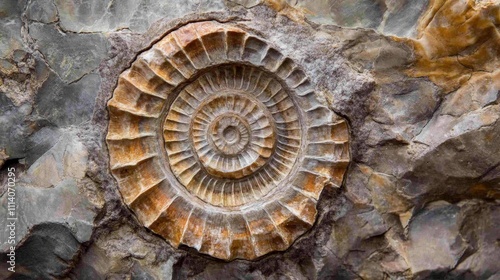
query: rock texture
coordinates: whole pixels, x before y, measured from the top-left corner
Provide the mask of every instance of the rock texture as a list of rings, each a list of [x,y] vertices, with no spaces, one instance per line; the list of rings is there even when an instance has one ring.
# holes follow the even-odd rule
[[[500,275],[500,131],[498,27],[500,3],[491,0],[347,1],[251,0],[204,1],[39,1],[1,1],[0,6],[0,224],[5,225],[8,168],[15,167],[17,196],[16,273],[7,270],[6,228],[0,229],[0,279],[407,279],[498,279]],[[174,207],[155,212],[149,207],[142,217],[131,202],[140,193],[161,203],[161,197],[142,190],[144,181],[163,174],[181,195],[172,205],[181,210],[196,200],[204,211],[252,208],[262,204],[259,215],[251,216],[263,240],[272,240],[273,223],[262,223],[262,212],[274,198],[289,195],[278,190],[287,177],[295,180],[286,185],[306,198],[297,207],[310,205],[307,223],[289,227],[292,238],[277,238],[274,247],[241,258],[252,249],[219,255],[216,246],[199,246],[168,237],[190,209],[170,217]],[[257,104],[252,114],[262,117],[260,137],[250,138],[252,127],[243,111],[230,106],[209,94],[215,89],[225,92],[244,89],[231,82],[240,77],[240,85],[255,84],[246,78],[247,69],[277,82],[284,91],[283,102],[295,105],[281,119],[292,120],[295,114],[318,125],[332,116],[348,125],[349,151],[328,147],[307,148],[308,139],[319,136],[303,121],[298,135],[292,128],[292,137],[283,137],[265,128],[276,126],[275,115],[266,113],[273,103],[258,101],[253,94],[235,96],[243,104]],[[291,159],[293,167],[280,169],[283,177],[274,186],[272,180],[259,183],[264,192],[240,192],[239,199],[226,199],[215,187],[202,191],[188,187],[195,169],[175,168],[177,149],[192,145],[188,142],[170,145],[181,125],[168,120],[183,120],[189,111],[176,115],[174,108],[185,108],[188,92],[199,95],[198,125],[210,133],[199,135],[201,142],[190,150],[209,177],[241,180],[266,166],[263,161]],[[202,38],[205,24],[252,38],[241,43],[240,56],[217,67],[206,58],[227,59],[216,45],[224,40],[193,39],[192,25]],[[342,181],[342,174],[324,174],[312,183],[299,176],[300,168],[313,168],[317,163],[306,162],[305,153],[315,152],[314,157],[351,159]],[[146,152],[149,144],[158,147],[158,169],[145,168],[131,181],[116,180],[118,152],[129,163],[128,172],[141,165],[137,153]],[[182,33],[177,59],[194,55],[192,68],[170,67],[162,51],[170,35]],[[304,75],[283,77],[264,63],[267,54],[287,57]],[[254,165],[233,156],[233,164],[224,166],[221,155],[241,153],[250,143],[260,143],[262,147],[250,157]],[[314,94],[301,97],[288,80],[306,76]],[[299,137],[298,152],[277,157],[275,143],[285,143]],[[155,141],[131,147],[133,140],[111,140],[114,134],[123,138],[151,133]],[[167,227],[143,227],[153,212],[161,213]],[[134,112],[157,112],[153,118],[138,117],[110,108],[114,106]],[[228,236],[240,230],[242,241],[253,233],[245,227],[227,227]],[[198,154],[217,152],[219,160],[199,159]],[[220,113],[207,124],[201,118],[208,112]],[[216,231],[224,223],[208,218],[207,223]],[[319,111],[307,113],[313,104],[324,106]],[[124,76],[138,72],[128,85]],[[155,77],[168,77],[172,83],[167,85]],[[207,233],[202,241],[221,233]],[[206,232],[190,228],[188,234]],[[114,147],[110,142],[128,142]],[[131,86],[140,79],[139,89]]]

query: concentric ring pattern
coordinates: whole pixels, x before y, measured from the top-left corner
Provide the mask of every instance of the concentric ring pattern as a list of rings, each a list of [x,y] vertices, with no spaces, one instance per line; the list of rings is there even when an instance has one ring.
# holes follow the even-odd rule
[[[259,38],[231,25],[214,22],[201,22],[186,25],[168,34],[150,49],[139,55],[130,68],[121,74],[112,98],[108,103],[110,120],[107,138],[112,173],[117,180],[124,201],[133,210],[140,222],[176,247],[183,244],[214,257],[228,260],[237,259],[254,259],[270,252],[284,250],[313,225],[316,217],[316,203],[324,186],[340,186],[349,161],[348,132],[346,123],[326,106],[314,92],[314,87],[301,68],[270,44]]]
[[[240,206],[253,201],[257,201],[279,185],[292,169],[300,149],[302,130],[298,110],[291,98],[276,79],[255,67],[235,65],[217,67],[202,75],[183,89],[174,101],[167,115],[164,127],[164,134],[169,162],[172,170],[178,179],[193,195],[213,205],[229,207]]]

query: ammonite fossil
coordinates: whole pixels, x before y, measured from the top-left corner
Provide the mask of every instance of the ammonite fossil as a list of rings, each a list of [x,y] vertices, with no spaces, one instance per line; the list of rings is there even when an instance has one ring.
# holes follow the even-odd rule
[[[237,27],[215,22],[191,23],[168,34],[150,49],[140,54],[130,68],[121,74],[112,98],[108,103],[110,120],[107,138],[112,173],[117,180],[124,201],[133,211],[140,222],[176,247],[183,244],[214,257],[229,260],[237,258],[253,259],[273,251],[286,249],[315,223],[317,201],[325,185],[340,186],[349,160],[347,124],[318,98],[310,81],[300,67],[267,42]]]

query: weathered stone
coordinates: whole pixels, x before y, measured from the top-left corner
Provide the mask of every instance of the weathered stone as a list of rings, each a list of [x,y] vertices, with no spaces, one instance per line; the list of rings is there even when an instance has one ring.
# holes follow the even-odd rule
[[[72,83],[77,81],[97,68],[102,60],[108,56],[108,44],[103,34],[87,34],[65,33],[58,28],[57,25],[51,24],[33,23],[29,25],[29,34],[35,40],[37,49],[41,52],[46,59],[49,65],[65,83]]]
[[[366,144],[373,146],[382,145],[389,142],[410,143],[414,137],[418,135],[427,123],[428,119],[432,117],[439,100],[437,94],[435,87],[429,83],[415,80],[405,80],[387,84],[382,84],[370,101],[378,103],[371,106],[377,108],[370,113],[374,123],[367,123],[371,128],[370,134]]]
[[[500,62],[499,57],[500,36],[495,25],[500,21],[498,10],[498,3],[494,1],[433,1],[429,3],[428,11],[419,22],[419,36],[417,40],[406,41],[413,46],[418,57],[417,63],[406,72],[411,76],[420,77],[426,76],[449,92],[456,90],[469,80],[473,75],[483,75],[487,72],[492,72],[497,70]]]
[[[80,124],[90,120],[95,102],[95,100],[100,88],[101,80],[98,74],[91,73],[84,76],[77,82],[67,85],[55,75],[51,75],[43,85],[40,90],[36,98],[35,105],[35,109],[40,118],[46,119],[53,124],[62,127]]]
[[[380,25],[383,19],[383,16],[386,11],[386,6],[382,1],[362,0],[355,1],[325,1],[325,7],[315,7],[316,9],[312,12],[329,13],[321,18],[327,21],[320,23],[334,23],[341,26],[352,27],[360,27],[375,28]],[[316,4],[315,2],[312,6]]]
[[[370,191],[367,187],[370,176],[372,172],[364,166],[360,166],[356,164],[352,166],[346,180],[346,197],[350,199],[354,204],[366,205],[370,205],[372,200],[370,193]]]
[[[80,195],[76,180],[67,179],[53,188],[43,189],[19,185],[16,190],[18,221],[18,230],[16,233],[16,244],[28,235],[31,228],[39,224],[48,223],[62,223],[67,224],[76,239],[81,243],[88,241],[91,235],[93,228],[93,220],[96,215],[96,206],[89,202],[84,195]],[[1,244],[0,251],[5,252],[8,244]],[[0,213],[2,217],[6,217],[6,209],[2,208]],[[3,241],[7,233],[6,229],[1,232]],[[4,195],[1,199],[2,205],[6,205],[4,201],[8,198]]]
[[[351,211],[346,215],[337,221],[333,229],[332,234],[327,247],[334,251],[337,257],[343,258],[347,256],[353,248],[357,248],[363,241],[382,234],[388,230],[388,226],[380,214],[376,209],[352,209],[355,211]]]
[[[387,35],[392,35],[412,38],[416,37],[419,17],[426,11],[428,1],[424,0],[412,1],[407,0],[403,1],[383,1],[367,0],[345,1],[316,1],[288,0],[289,3],[295,6],[303,8],[310,12],[309,19],[317,23],[324,24],[333,24],[344,27],[355,28],[371,28],[379,31]]]
[[[172,19],[179,18],[194,12],[200,13],[218,11],[224,9],[223,0],[215,0],[205,1],[191,0],[180,2],[163,1],[129,0],[117,2],[113,0],[93,0],[84,2],[71,0],[71,1],[56,0],[55,3],[59,12],[59,16],[61,20],[61,26],[66,30],[76,32],[104,32],[123,29],[129,29],[135,32],[144,32],[155,22],[160,19],[166,17]]]
[[[7,97],[12,101],[14,105],[19,106],[26,103],[31,104],[33,103],[33,99],[41,85],[49,77],[49,70],[43,61],[35,55],[35,56],[22,50],[15,50],[8,59],[0,59],[0,80],[2,81],[0,84],[0,92],[4,92]]]
[[[27,172],[27,176],[23,178],[23,182],[34,187],[45,188],[53,187],[67,179],[73,179],[78,180],[84,178],[87,164],[88,153],[86,147],[80,142],[75,134],[69,133],[60,137],[55,145],[41,157],[31,165]]]
[[[463,211],[467,216],[461,231],[467,238],[474,248],[474,252],[469,255],[455,268],[456,274],[462,274],[471,273],[471,277],[483,279],[495,279],[500,272],[497,261],[500,257],[499,243],[500,237],[500,225],[498,222],[500,219],[500,207],[496,204],[489,204],[479,201],[466,201],[459,204]]]
[[[79,186],[81,180],[85,175],[88,153],[75,134],[63,135],[57,144],[34,163],[26,173],[19,177],[16,187],[16,211],[18,220],[16,226],[16,243],[19,250],[39,250],[37,249],[23,249],[24,243],[19,244],[21,240],[29,240],[40,225],[53,223],[65,225],[73,238],[80,244],[89,241],[94,228],[93,222],[102,204],[89,198],[88,185],[84,188]],[[33,264],[27,258],[28,266],[32,267],[27,271],[42,273],[42,268]],[[8,195],[3,195],[0,199],[1,205],[7,205]],[[7,208],[1,207],[0,212],[0,217],[7,217]],[[6,252],[9,244],[3,242],[0,246],[0,251]],[[8,234],[7,227],[0,232],[1,240]],[[63,270],[58,268],[58,263],[54,269]],[[63,246],[64,242],[56,246]],[[64,260],[69,263],[70,258]],[[91,188],[96,189],[95,184]],[[53,253],[47,252],[48,256]]]
[[[458,117],[456,117],[445,112],[438,112],[433,119],[431,119],[427,125],[415,139],[415,140],[428,146],[432,149],[449,140],[453,139],[482,128],[487,129],[490,127],[494,127],[499,117],[500,106],[496,105],[480,109]],[[436,130],[440,130],[442,133],[438,134],[432,133]]]
[[[4,59],[1,59],[0,62],[0,70],[2,73],[3,74],[7,75],[11,75],[16,72],[18,70],[16,66],[8,60]],[[2,81],[2,84],[6,82]]]
[[[414,216],[408,228],[408,239],[400,249],[400,253],[406,258],[411,267],[413,275],[418,279],[426,279],[430,277],[441,277],[450,276],[454,278],[467,277],[486,279],[493,276],[499,269],[494,260],[498,254],[497,246],[493,240],[499,236],[498,231],[500,227],[494,220],[498,215],[498,206],[478,200],[465,200],[457,204],[452,204],[442,201],[431,203]],[[426,252],[432,250],[432,257]]]
[[[10,158],[24,158],[26,155],[26,140],[31,130],[25,125],[24,120],[30,113],[31,109],[29,105],[25,104],[17,108],[6,95],[0,93],[0,146],[5,150],[5,154]]]
[[[435,120],[431,120],[418,139],[431,147],[423,151],[416,161],[413,170],[404,175],[404,182],[401,186],[401,191],[411,197],[423,196],[450,195],[455,196],[463,194],[474,185],[474,180],[480,178],[500,163],[500,146],[496,143],[500,142],[500,124],[497,120],[499,116],[499,105],[494,105],[468,114],[459,118],[446,115],[438,116]],[[442,133],[430,133],[430,129],[438,130]],[[420,178],[417,182],[416,178]]]
[[[401,213],[406,211],[411,205],[407,199],[399,194],[397,190],[397,179],[394,177],[386,174],[374,172],[365,166],[366,167],[362,167],[365,174],[369,174],[368,181],[366,186],[370,191],[371,196],[372,200],[372,204],[382,213]]]
[[[110,259],[103,250],[99,248],[94,245],[92,245],[85,253],[80,260],[76,267],[71,273],[72,276],[78,279],[105,279],[108,273],[112,270],[114,265],[116,265],[114,260],[110,260]]]
[[[434,272],[436,273],[449,271],[454,268],[469,246],[464,240],[460,233],[460,226],[464,219],[460,214],[460,207],[443,202],[437,202],[427,207],[422,213],[416,215],[410,223],[408,233],[409,237],[408,252],[407,258],[413,273],[422,276],[426,273]],[[428,257],[430,252],[433,258]]]
[[[10,158],[17,159],[24,159],[25,163],[28,167],[39,157],[54,145],[59,136],[59,131],[52,127],[45,127],[43,123],[26,121],[24,120],[32,112],[30,104],[24,104],[17,108],[5,95],[0,94],[0,122],[0,147],[3,147],[4,157],[4,161]]]
[[[55,127],[49,126],[43,126],[30,135],[26,142],[26,153],[25,162],[27,167],[29,167],[39,158],[59,141],[61,136],[61,131]]]
[[[467,113],[481,109],[489,105],[493,105],[500,100],[500,71],[497,71],[491,74],[477,75],[474,76],[462,87],[448,97],[442,107],[442,111],[438,112],[442,115],[449,115],[457,118]]]
[[[0,150],[0,168],[2,167],[5,162],[8,158],[7,154],[6,153],[5,149],[1,149],[3,150]]]
[[[418,34],[418,26],[420,18],[422,17],[427,10],[429,0],[405,0],[403,1],[384,1],[387,8],[382,24],[376,29],[386,35],[390,35],[409,38],[416,38]]]
[[[16,273],[4,274],[8,271],[4,264],[7,262],[7,256],[3,253],[0,258],[2,262],[0,275],[9,276],[9,279],[48,279],[65,275],[66,271],[72,268],[73,262],[76,260],[81,249],[81,245],[74,236],[74,233],[64,225],[56,223],[43,223],[32,228],[29,236],[23,241],[21,246],[16,251]]]
[[[126,225],[122,225],[117,229],[103,236],[89,247],[73,270],[70,275],[78,279],[106,279],[114,277],[136,277],[140,279],[137,275],[145,275],[146,279],[159,279],[168,278],[173,275],[173,266],[177,261],[175,256],[167,255],[165,251],[161,252],[157,245],[151,240],[145,240],[137,235],[132,228]],[[124,239],[131,246],[122,246]],[[160,256],[162,253],[164,257]]]
[[[37,1],[31,1],[27,9],[27,16],[30,20],[39,22],[44,23],[52,23],[58,21],[57,9],[52,0],[39,0]]]
[[[230,0],[230,2],[236,3],[236,4],[244,6],[246,8],[251,8],[260,4],[264,1],[262,0]]]
[[[22,25],[21,16],[23,9],[27,2],[26,0],[21,0],[17,1],[2,1],[0,4],[0,32],[1,36],[0,43],[0,58],[6,58],[10,56],[14,51],[20,49],[24,49],[23,42],[21,34],[21,27]]]

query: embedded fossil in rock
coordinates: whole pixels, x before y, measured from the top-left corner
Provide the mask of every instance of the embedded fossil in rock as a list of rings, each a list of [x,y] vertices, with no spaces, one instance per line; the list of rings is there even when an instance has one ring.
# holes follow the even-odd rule
[[[319,100],[314,92],[314,87],[301,68],[271,45],[239,28],[214,22],[202,22],[189,24],[168,34],[150,49],[139,55],[130,68],[121,74],[112,99],[108,103],[110,120],[107,138],[112,173],[117,180],[124,201],[136,214],[140,222],[176,247],[182,244],[192,247],[203,253],[222,259],[254,259],[273,251],[287,249],[295,240],[312,226],[316,217],[316,205],[321,192],[326,185],[340,186],[349,160],[348,134],[346,122]]]
[[[255,67],[232,65],[219,67],[202,75],[181,91],[171,106],[165,122],[165,137],[167,153],[172,170],[179,180],[191,193],[205,201],[217,206],[237,206],[260,199],[276,186],[290,171],[297,157],[301,141],[301,123],[297,109],[291,98],[276,79]],[[179,139],[188,139],[189,142],[178,142]]]

